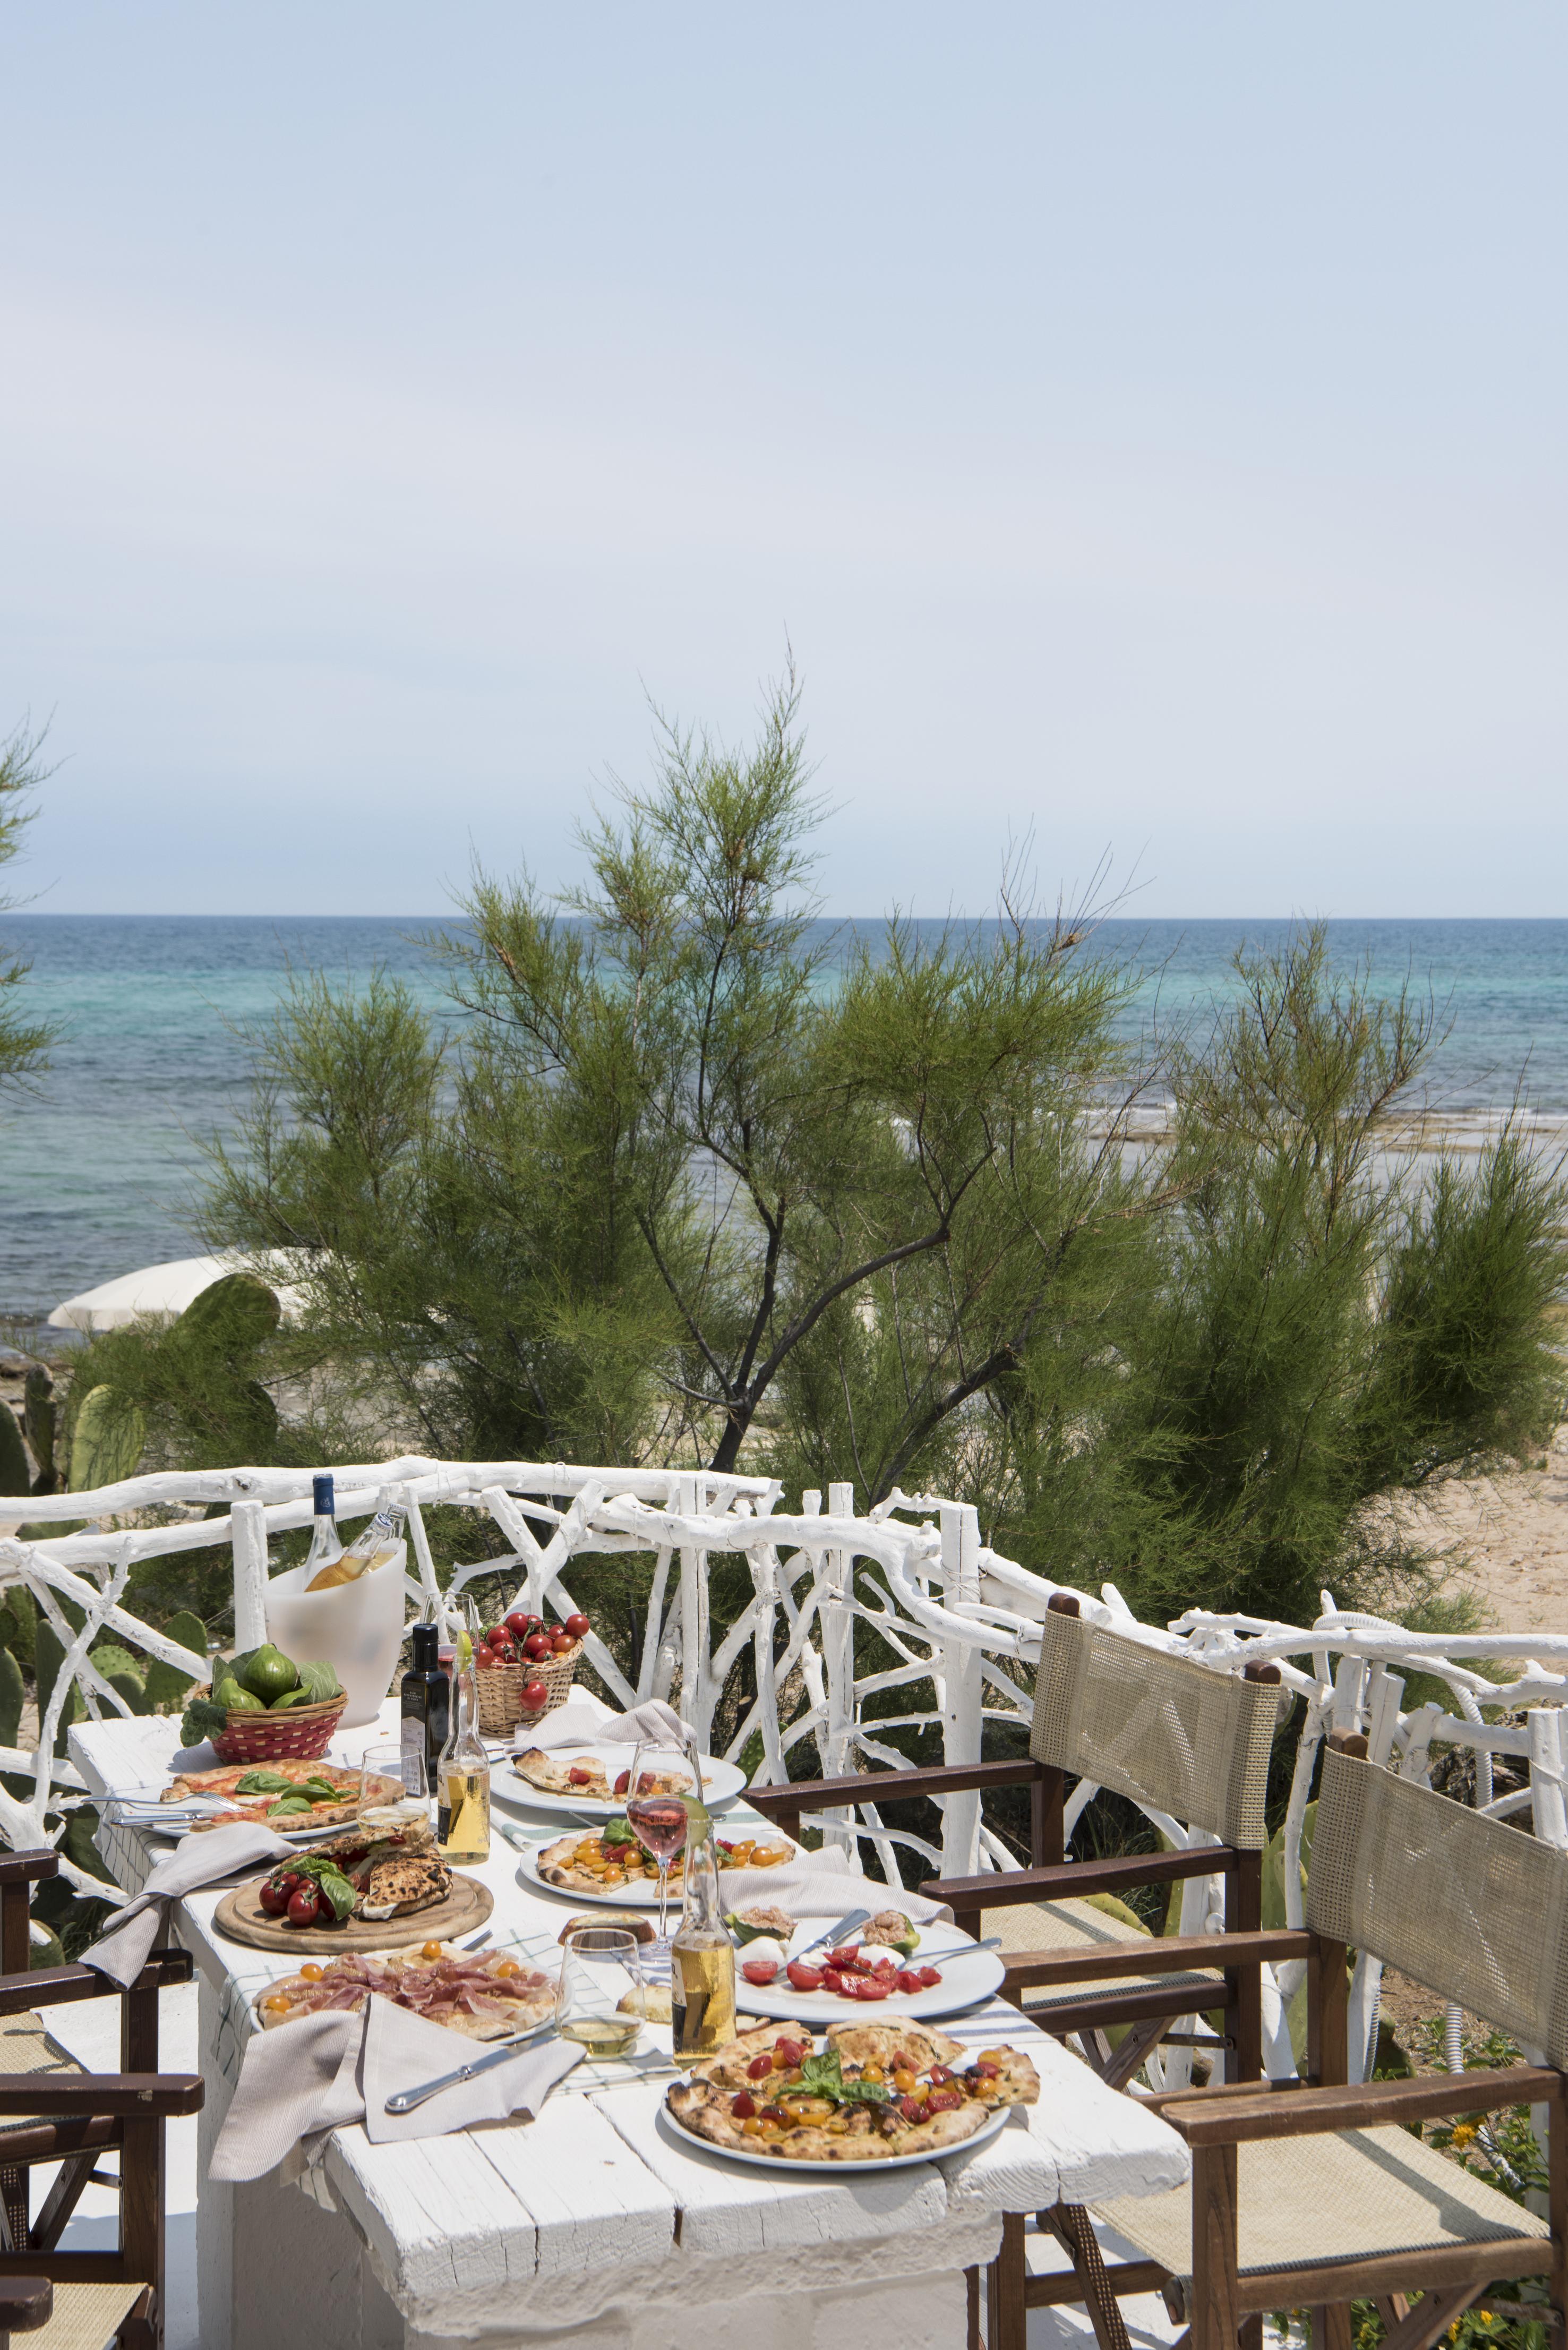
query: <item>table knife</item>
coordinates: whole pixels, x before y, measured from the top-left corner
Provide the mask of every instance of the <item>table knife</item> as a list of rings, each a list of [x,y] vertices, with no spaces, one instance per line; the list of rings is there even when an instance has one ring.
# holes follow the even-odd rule
[[[872,1914],[868,1909],[861,1908],[846,1914],[834,1925],[792,1955],[792,1961],[805,1957],[807,1953],[827,1943],[836,1943],[840,1938],[851,1933],[868,1921]]]
[[[386,2100],[384,2111],[392,2116],[407,2114],[437,2094],[465,2082],[508,2060],[521,2046],[556,2029],[554,2018],[499,2044],[455,2070],[410,2090],[396,2093]]]

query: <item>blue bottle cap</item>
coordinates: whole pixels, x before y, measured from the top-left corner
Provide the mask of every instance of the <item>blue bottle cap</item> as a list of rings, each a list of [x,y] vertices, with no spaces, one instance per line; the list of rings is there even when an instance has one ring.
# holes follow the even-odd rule
[[[314,1509],[316,1516],[335,1515],[335,1490],[333,1474],[327,1473],[316,1476],[313,1482]]]

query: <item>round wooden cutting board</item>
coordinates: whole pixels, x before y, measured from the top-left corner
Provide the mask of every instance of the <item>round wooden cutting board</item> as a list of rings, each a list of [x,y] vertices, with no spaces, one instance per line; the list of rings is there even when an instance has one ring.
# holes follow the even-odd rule
[[[225,1894],[213,1915],[216,1929],[237,1941],[264,1950],[296,1952],[303,1956],[398,1949],[423,1939],[448,1940],[482,1925],[493,1911],[493,1897],[483,1882],[454,1872],[452,1893],[437,1905],[385,1920],[370,1921],[356,1918],[330,1927],[295,1928],[260,1908],[260,1878]]]

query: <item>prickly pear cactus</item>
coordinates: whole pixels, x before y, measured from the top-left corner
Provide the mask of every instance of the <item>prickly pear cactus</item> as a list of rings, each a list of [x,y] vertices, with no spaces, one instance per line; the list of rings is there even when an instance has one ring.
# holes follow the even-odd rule
[[[236,1273],[221,1277],[198,1295],[178,1320],[180,1333],[234,1363],[254,1353],[276,1329],[280,1317],[279,1300],[272,1289],[251,1274]]]
[[[90,1652],[94,1663],[109,1683],[126,1702],[134,1714],[146,1714],[153,1710],[149,1695],[140,1660],[119,1644],[99,1641]]]
[[[144,1679],[149,1711],[171,1711],[182,1707],[186,1691],[194,1684],[194,1678],[160,1659],[151,1658],[147,1660]],[[189,1610],[180,1610],[162,1627],[170,1637],[199,1655],[205,1653],[207,1638],[206,1626]]]
[[[0,1400],[0,1495],[25,1495],[31,1490],[32,1473],[20,1428],[8,1405]]]
[[[21,1718],[26,1698],[26,1686],[20,1665],[9,1648],[0,1647],[0,1745],[16,1747]]]
[[[78,1410],[71,1440],[69,1491],[87,1491],[118,1482],[135,1475],[145,1440],[145,1423],[141,1412],[114,1388],[107,1383],[90,1388]]]

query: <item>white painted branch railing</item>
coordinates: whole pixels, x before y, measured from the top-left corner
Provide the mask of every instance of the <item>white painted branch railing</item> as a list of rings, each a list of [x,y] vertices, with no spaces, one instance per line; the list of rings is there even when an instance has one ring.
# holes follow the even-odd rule
[[[366,1516],[385,1484],[400,1486],[410,1514],[412,1605],[439,1593],[423,1513],[436,1503],[468,1508],[504,1546],[451,1574],[449,1596],[479,1577],[514,1577],[517,1605],[570,1613],[574,1561],[629,1553],[653,1558],[635,1683],[601,1638],[589,1635],[587,1659],[618,1701],[674,1695],[706,1746],[721,1711],[730,1713],[729,1754],[760,1751],[757,1782],[787,1779],[795,1750],[809,1743],[824,1776],[904,1764],[895,1732],[938,1729],[948,1762],[978,1760],[987,1725],[1029,1726],[1042,1619],[1056,1585],[981,1544],[976,1512],[937,1496],[894,1496],[861,1516],[846,1484],[806,1495],[789,1515],[773,1481],[699,1471],[509,1462],[453,1463],[413,1457],[335,1468],[340,1518]],[[1190,1656],[1221,1673],[1272,1659],[1305,1709],[1283,1833],[1283,1895],[1290,1922],[1301,1922],[1300,1855],[1315,1761],[1326,1728],[1365,1728],[1376,1756],[1424,1782],[1437,1746],[1474,1752],[1477,1805],[1502,1815],[1532,1808],[1535,1832],[1568,1845],[1563,1710],[1568,1700],[1568,1635],[1424,1635],[1324,1602],[1311,1627],[1193,1608],[1167,1627],[1139,1624],[1112,1585],[1076,1595],[1085,1616],[1160,1649]],[[235,1645],[263,1638],[268,1541],[311,1521],[311,1471],[240,1469],[141,1477],[91,1492],[28,1500],[31,1522],[97,1520],[97,1530],[0,1541],[0,1584],[27,1587],[67,1652],[31,1750],[0,1749],[0,1768],[29,1780],[26,1798],[0,1791],[0,1835],[13,1846],[58,1840],[75,1775],[52,1750],[76,1690],[90,1715],[130,1711],[89,1653],[101,1637],[202,1676],[208,1663],[140,1618],[125,1602],[136,1568],[154,1560],[227,1545],[232,1555]],[[899,1882],[898,1850],[947,1875],[1019,1866],[1017,1856],[983,1821],[977,1794],[941,1802],[940,1841],[887,1825],[874,1799],[826,1825],[828,1835],[867,1837],[888,1882]],[[717,1632],[710,1613],[710,1560],[743,1558],[752,1596]],[[1220,1880],[1195,1878],[1183,1889],[1182,1931],[1219,1930]],[[1269,2009],[1273,2069],[1288,2069],[1287,2009],[1297,1984],[1283,1969]],[[1355,1991],[1363,2049],[1376,2015],[1376,1976],[1365,1968]],[[1417,1670],[1450,1693],[1402,1711],[1406,1676]],[[1493,1757],[1507,1755],[1527,1773],[1524,1786],[1494,1795]],[[1162,1836],[1182,1847],[1204,1840],[1177,1821],[1148,1813]],[[1529,1650],[1511,1679],[1497,1683],[1475,1667]],[[62,1871],[85,1892],[106,1889],[62,1856]],[[1096,1790],[1081,1783],[1068,1806],[1069,1833]],[[749,1669],[752,1695],[738,1711],[731,1692]],[[1482,1708],[1526,1713],[1524,1722],[1484,1720]],[[61,1602],[83,1617],[76,1632]]]

